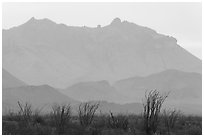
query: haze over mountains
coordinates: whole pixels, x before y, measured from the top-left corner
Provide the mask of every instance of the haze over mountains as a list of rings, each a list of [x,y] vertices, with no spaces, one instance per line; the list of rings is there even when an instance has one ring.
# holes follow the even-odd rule
[[[168,100],[167,106],[172,106],[181,110],[186,113],[190,113],[201,114],[202,95],[202,65],[201,60],[197,58],[178,45],[175,38],[159,34],[154,30],[125,21],[122,22],[119,18],[114,19],[108,26],[92,28],[86,27],[75,27],[62,24],[58,24],[48,19],[39,19],[31,18],[29,21],[21,25],[7,30],[3,30],[3,42],[2,46],[3,64],[3,103],[6,107],[14,105],[17,100],[30,100],[35,106],[57,102],[70,102],[74,104],[85,101],[102,101],[104,107],[100,108],[107,111],[111,108],[119,108],[114,110],[115,112],[133,110],[135,103],[141,103],[146,90],[157,89],[162,92],[166,92],[171,91]],[[138,112],[140,112],[142,106],[137,104]]]
[[[27,85],[21,81],[14,77],[5,70],[3,70],[3,84],[2,97],[3,95],[2,102],[2,112],[3,114],[7,114],[10,112],[15,111],[19,109],[18,104],[19,101],[22,105],[25,105],[25,103],[31,104],[33,109],[41,110],[39,111],[42,113],[46,113],[50,112],[53,106],[57,104],[61,105],[66,104],[71,104],[73,114],[77,114],[78,106],[81,102],[75,100],[61,93],[56,89],[47,85],[35,86],[31,86]],[[104,101],[102,101],[107,99],[103,97],[97,98],[94,97],[94,99],[82,100],[83,101],[93,101],[98,103],[99,102],[100,104],[98,113],[102,112],[103,113],[109,113],[110,109],[113,113],[125,113],[125,114],[129,113],[140,114],[142,111],[142,105],[141,103],[119,104],[113,103],[109,100],[111,102]],[[88,95],[92,95],[97,96],[93,91],[92,94],[86,94]],[[110,91],[112,94],[109,98],[113,97],[114,92]],[[102,93],[97,93],[104,96],[108,96],[107,95],[103,95],[103,91]]]
[[[117,18],[112,21],[110,25],[102,27],[93,28],[85,27],[77,27],[67,26],[63,24],[57,24],[47,19],[38,20],[32,17],[28,22],[20,26],[12,28],[8,30],[3,30],[3,67],[15,76],[29,84],[34,85],[48,84],[48,85],[59,88],[65,88],[75,83],[85,81],[91,81],[106,80],[112,83],[119,80],[135,76],[144,76],[170,69],[175,69],[188,72],[196,72],[201,73],[201,60],[200,60],[179,46],[175,38],[156,33],[154,30],[125,21],[121,22],[121,20]]]
[[[9,111],[10,110],[14,110],[18,108],[18,106],[17,102],[23,103],[23,104],[27,102],[27,103],[32,104],[33,107],[36,108],[43,108],[44,111],[46,111],[50,110],[52,105],[56,103],[61,104],[66,103],[70,103],[75,104],[79,102],[73,99],[72,99],[61,93],[52,87],[48,86],[49,85],[32,86],[28,85],[11,75],[10,73],[3,69],[2,72],[3,79],[2,80],[2,103],[3,113],[5,113]]]

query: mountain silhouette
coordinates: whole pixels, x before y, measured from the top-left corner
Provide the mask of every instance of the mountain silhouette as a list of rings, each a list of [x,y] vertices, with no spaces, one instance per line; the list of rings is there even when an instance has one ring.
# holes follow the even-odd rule
[[[113,83],[119,80],[129,78],[135,76],[146,76],[164,71],[170,69],[181,70],[179,71],[201,73],[202,64],[200,59],[197,58],[178,45],[176,39],[172,37],[157,33],[155,30],[126,21],[122,21],[118,18],[115,19],[107,26],[91,28],[82,26],[83,27],[68,26],[64,24],[58,24],[48,19],[39,19],[31,18],[29,21],[21,25],[7,30],[3,30],[2,46],[3,62],[3,67],[17,77],[30,85],[40,85],[47,84],[57,88],[65,88],[78,82],[95,81],[107,80],[108,82]]]

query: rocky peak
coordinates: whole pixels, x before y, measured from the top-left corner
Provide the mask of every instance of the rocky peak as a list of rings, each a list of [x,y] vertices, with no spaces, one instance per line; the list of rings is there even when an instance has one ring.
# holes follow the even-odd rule
[[[111,23],[111,25],[117,25],[121,24],[121,19],[119,18],[115,18]]]

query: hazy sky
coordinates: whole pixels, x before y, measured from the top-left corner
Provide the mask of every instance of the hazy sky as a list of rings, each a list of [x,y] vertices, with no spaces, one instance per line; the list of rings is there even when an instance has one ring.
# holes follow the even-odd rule
[[[160,33],[168,35],[175,37],[178,41],[179,45],[183,47],[199,58],[201,58],[202,54],[202,3],[3,3],[2,12],[2,16],[3,20],[2,23],[4,30],[24,23],[32,17],[39,19],[48,18],[58,23],[63,23],[72,26],[86,26],[95,27],[99,24],[103,26],[109,24],[115,17],[119,17],[122,21],[125,20],[136,23],[136,24],[152,28],[153,29]]]

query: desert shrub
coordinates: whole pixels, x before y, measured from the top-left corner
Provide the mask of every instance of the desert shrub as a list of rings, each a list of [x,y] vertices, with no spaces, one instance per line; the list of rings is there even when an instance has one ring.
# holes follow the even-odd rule
[[[93,126],[100,129],[101,128],[107,128],[108,124],[108,115],[104,114],[99,114],[101,115],[96,115],[95,118],[94,117],[92,124],[93,122]]]
[[[132,115],[128,117],[129,123],[129,129],[131,134],[135,135],[139,135],[143,134],[141,135],[145,134],[144,129],[143,131],[143,126],[140,125],[144,125],[143,118],[143,116],[141,115]]]
[[[18,101],[17,103],[19,108],[20,109],[16,111],[18,112],[14,112],[10,111],[10,112],[6,117],[6,118],[3,122],[3,128],[5,132],[3,133],[5,134],[9,133],[10,134],[38,134],[37,130],[36,129],[36,124],[38,124],[38,125],[44,122],[43,118],[39,115],[40,112],[41,111],[36,109],[35,111],[32,109],[31,104],[27,103],[23,104]]]
[[[42,116],[38,115],[34,115],[33,118],[33,124],[35,125],[36,124],[40,124],[44,125],[45,123],[45,122]]]
[[[53,122],[56,129],[56,132],[59,134],[64,134],[66,126],[67,126],[70,120],[71,116],[71,106],[69,105],[61,105],[61,106],[56,104],[56,106],[55,104],[52,108],[52,112],[51,114],[52,122]]]
[[[13,112],[2,117],[2,134],[5,135],[51,135],[56,134],[79,135],[115,135],[121,135],[138,134],[142,135],[147,133],[143,125],[147,124],[146,118],[144,114],[138,115],[113,115],[113,113],[107,114],[99,114],[95,115],[99,104],[95,103],[88,103],[88,105],[84,103],[79,106],[79,115],[75,115],[71,116],[71,109],[70,105],[55,105],[50,113],[41,115],[39,110],[34,111],[28,103],[23,105],[19,103],[20,110]],[[164,111],[161,116],[157,113],[157,118],[153,119],[155,112],[151,113],[154,108],[158,113],[157,106],[152,108],[150,104],[152,103],[149,98],[149,110],[148,125],[150,129],[149,134],[164,134],[194,135],[198,135],[202,134],[202,117],[198,116],[188,116],[184,115],[177,111]],[[151,130],[153,130],[151,126],[156,125],[151,123],[154,119],[157,120],[155,133]]]
[[[164,110],[163,115],[163,121],[165,126],[167,130],[167,132],[169,135],[172,129],[173,129],[180,114],[180,112],[175,110],[171,111],[168,111]]]
[[[121,114],[116,116],[115,117],[111,111],[110,114],[110,115],[108,119],[109,127],[115,129],[120,129],[127,130],[128,128],[128,119],[125,115],[121,115]]]
[[[202,134],[202,118],[197,116],[183,116],[182,119],[183,120],[178,122],[181,122],[179,123],[183,122],[183,128],[182,128],[183,130],[182,134],[193,135],[198,135]],[[185,119],[185,122],[182,121],[184,121]]]
[[[53,127],[45,125],[40,124],[37,124],[33,125],[32,129],[33,133],[31,134],[36,135],[51,135],[55,134],[55,131]]]
[[[157,129],[159,122],[159,116],[161,108],[163,103],[167,97],[167,95],[162,96],[157,90],[151,90],[148,95],[146,93],[145,96],[145,102],[143,104],[144,111],[143,113],[144,125],[144,129],[146,132],[146,134],[156,134]]]
[[[33,125],[40,124],[42,125],[43,124],[44,126],[45,122],[45,116],[41,114],[42,109],[38,109],[38,108],[34,110],[32,116],[32,121]]]
[[[9,111],[6,115],[2,116],[3,118],[3,120],[8,121],[20,121],[21,119],[21,118],[18,114],[18,113],[11,111]]]
[[[3,120],[2,123],[2,134],[5,135],[13,135],[18,134],[19,127],[18,122],[14,121],[7,121]]]
[[[185,129],[185,134],[190,135],[202,135],[202,128],[198,126],[194,125],[193,125],[189,126],[189,127]]]
[[[28,104],[26,101],[25,105],[24,105],[18,101],[18,105],[20,109],[19,108],[18,115],[20,119],[21,117],[21,122],[26,123],[28,126],[30,124],[32,120],[32,116],[33,112],[31,106],[31,104]]]
[[[93,120],[93,116],[94,118],[95,113],[99,106],[99,103],[84,102],[86,103],[82,103],[79,105],[78,112],[79,119],[81,126],[86,127],[90,125],[91,125],[91,124]]]

